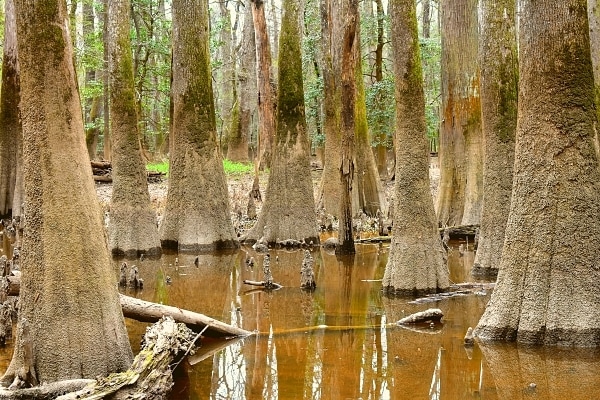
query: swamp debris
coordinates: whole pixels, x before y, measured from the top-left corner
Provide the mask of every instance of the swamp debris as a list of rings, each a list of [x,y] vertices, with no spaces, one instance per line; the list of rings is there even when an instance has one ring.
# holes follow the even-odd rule
[[[147,329],[140,352],[135,358],[130,368],[126,372],[115,373],[97,380],[79,391],[59,396],[56,400],[97,399],[109,397],[116,399],[136,399],[145,400],[165,398],[173,386],[173,382],[171,366],[191,351],[194,347],[194,342],[200,337],[181,323],[176,323],[171,317],[164,317]]]
[[[474,341],[473,328],[471,327],[469,327],[466,334],[464,338],[464,346],[467,347],[471,347],[474,345]]]
[[[106,183],[112,183],[112,166],[111,162],[107,161],[91,161],[91,163],[93,174],[93,178],[95,182]],[[148,183],[158,183],[163,181],[166,175],[167,174],[157,171],[147,171],[147,179]]]
[[[301,288],[306,290],[313,291],[316,287],[314,272],[313,267],[314,262],[313,258],[308,250],[305,250],[301,270]]]
[[[268,253],[264,255],[263,263],[263,267],[264,281],[259,281],[243,280],[244,284],[261,287],[267,290],[279,289],[283,286],[274,282],[270,268],[270,254]]]
[[[120,294],[119,297],[124,316],[138,321],[154,323],[158,321],[164,316],[169,316],[177,322],[185,323],[192,330],[199,332],[205,329],[204,335],[210,337],[242,337],[251,335],[251,332],[242,329],[214,319],[202,314],[171,306],[149,302]],[[9,280],[9,291],[18,295],[20,290],[20,278],[15,276],[12,280]]]
[[[416,324],[435,323],[440,323],[443,316],[443,312],[439,309],[435,308],[432,308],[427,310],[415,313],[401,319],[396,323],[399,325],[409,325]]]
[[[485,296],[495,287],[495,282],[485,283],[480,283],[466,282],[455,284],[450,286],[451,291],[431,294],[424,297],[418,298],[408,303],[411,304],[420,304],[439,301],[455,297],[472,295]]]

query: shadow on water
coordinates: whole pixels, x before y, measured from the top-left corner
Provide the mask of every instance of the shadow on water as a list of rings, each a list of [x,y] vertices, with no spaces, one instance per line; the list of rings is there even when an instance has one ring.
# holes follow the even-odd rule
[[[122,290],[126,294],[199,312],[259,334],[229,343],[210,341],[176,371],[172,399],[504,399],[593,399],[599,386],[600,355],[598,351],[548,348],[527,348],[510,344],[478,346],[467,350],[463,345],[463,338],[468,326],[475,326],[491,294],[455,297],[428,304],[411,304],[410,299],[388,298],[382,295],[381,284],[388,253],[387,245],[357,245],[357,255],[341,260],[323,250],[313,251],[316,290],[308,293],[299,288],[303,251],[271,250],[271,268],[274,280],[284,287],[275,291],[261,291],[243,284],[243,280],[263,280],[262,255],[247,247],[232,253],[200,255],[195,266],[196,255],[164,254],[160,259],[128,260],[129,266],[136,264],[145,283],[142,291]],[[473,281],[469,274],[474,258],[472,247],[457,242],[452,244],[449,256],[451,279],[455,282]],[[438,307],[444,312],[443,327],[420,330],[405,329],[391,324],[403,317],[430,307]],[[127,320],[133,351],[137,352],[146,324]],[[0,364],[8,364],[12,348],[0,349]],[[114,260],[116,272],[123,260]]]

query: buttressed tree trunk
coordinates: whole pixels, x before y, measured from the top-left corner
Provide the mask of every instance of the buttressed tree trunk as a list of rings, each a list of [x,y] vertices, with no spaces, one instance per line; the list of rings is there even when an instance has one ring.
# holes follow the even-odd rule
[[[479,75],[477,59],[478,53],[478,33],[477,0],[440,0],[441,14],[442,68],[442,109],[440,133],[440,183],[436,208],[439,223],[443,226],[452,226],[462,224],[479,224],[482,193],[483,167],[482,140],[480,120],[481,108],[479,94]]]
[[[383,290],[392,294],[415,294],[431,292],[446,289],[449,285],[449,275],[444,263],[443,250],[437,225],[433,202],[429,186],[429,147],[426,135],[425,106],[417,26],[416,3],[412,0],[392,0],[390,6],[392,26],[392,43],[394,54],[394,73],[396,77],[396,142],[402,144],[396,148],[395,200],[393,232],[390,252],[383,279]]]
[[[542,0],[521,2],[519,37],[519,97],[514,172],[511,203],[497,283],[489,303],[475,331],[475,335],[481,340],[515,340],[526,343],[572,346],[600,346],[600,226],[597,222],[600,218],[600,171],[593,143],[596,118],[594,107],[594,84],[590,53],[586,0]]]
[[[129,22],[130,0],[115,0],[109,2],[108,16],[110,93],[111,138],[112,142],[113,194],[111,199],[108,229],[109,237],[109,247],[113,254],[124,254],[136,257],[138,253],[160,254],[160,245],[155,212],[152,208],[148,191],[146,170],[142,157],[135,100]]]
[[[208,3],[200,0],[175,0],[173,4],[173,80],[172,84],[173,110],[172,157],[166,209],[160,229],[162,246],[177,248],[181,251],[203,251],[238,247],[230,216],[230,209],[225,176],[216,138],[216,126],[208,44]]]
[[[92,378],[128,369],[132,355],[119,301],[116,277],[112,268],[104,231],[103,217],[96,195],[85,140],[81,106],[76,84],[72,47],[67,25],[66,4],[60,0],[16,0],[16,5],[23,125],[25,201],[26,218],[21,256],[22,275],[17,336],[12,362],[1,381],[10,383],[20,370],[27,372],[27,383],[46,382],[78,378]]]
[[[518,70],[515,24],[516,0],[486,0],[481,2],[481,14],[480,47],[482,126],[485,150],[484,173],[484,190],[479,243],[472,272],[477,275],[497,275],[504,239],[504,233],[508,216],[512,186],[512,174],[514,159],[514,142],[517,118]]]
[[[251,0],[254,26],[256,51],[257,69],[256,67],[258,90],[259,128],[257,141],[258,147],[257,161],[261,167],[269,166],[271,161],[272,155],[273,139],[275,135],[275,121],[274,98],[273,90],[271,84],[271,54],[267,23],[266,22],[264,0]]]
[[[299,3],[295,0],[284,0],[283,5],[283,12],[280,37],[279,56],[279,91],[277,109],[277,130],[271,168],[267,186],[265,202],[257,222],[247,236],[247,240],[252,241],[261,240],[271,244],[288,239],[315,245],[319,243],[316,224],[316,217],[309,160],[309,143],[306,128],[299,28]]]
[[[17,57],[16,18],[13,0],[6,0],[5,6],[4,49],[2,69],[2,81],[0,97],[0,216],[20,215],[20,210],[22,187],[22,180],[16,176],[22,175],[21,159],[22,155],[22,133],[19,112],[20,91],[19,84],[19,71]]]

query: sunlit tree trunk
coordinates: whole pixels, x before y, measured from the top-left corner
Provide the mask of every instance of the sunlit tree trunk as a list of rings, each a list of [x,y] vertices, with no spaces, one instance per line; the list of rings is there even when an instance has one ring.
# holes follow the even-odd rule
[[[138,115],[136,111],[131,49],[129,34],[129,15],[130,5],[129,0],[110,0],[109,5],[109,43],[110,105],[112,152],[112,160],[113,194],[111,198],[108,229],[109,237],[109,247],[113,254],[123,254],[135,256],[139,253],[155,254],[161,252],[155,213],[151,206],[145,166],[142,158],[140,138],[138,127]]]
[[[289,239],[308,244],[318,244],[319,240],[316,227],[316,218],[309,159],[309,143],[306,128],[299,28],[299,3],[295,0],[285,0],[283,4],[282,28],[280,36],[280,46],[279,50],[280,64],[278,79],[280,89],[277,104],[277,131],[273,156],[266,192],[266,198],[257,222],[245,238],[249,241],[262,240],[270,244]]]
[[[600,8],[598,4],[598,0],[588,0],[588,13],[590,38],[591,58],[594,74],[595,89],[596,109],[598,115],[598,119],[600,122]],[[597,129],[596,128],[595,142],[596,150],[600,155],[600,147]]]
[[[177,248],[181,251],[199,251],[238,247],[238,243],[231,223],[229,201],[225,177],[216,137],[216,126],[209,54],[208,4],[201,0],[175,0],[173,4],[173,80],[172,85],[173,107],[173,121],[171,166],[166,209],[160,229],[162,246]]]
[[[22,173],[22,132],[19,111],[20,92],[19,81],[19,69],[17,58],[16,17],[13,0],[5,1],[4,42],[2,72],[2,80],[0,100],[0,216],[21,215]]]
[[[598,295],[600,278],[600,224],[600,172],[597,154],[594,148],[594,129],[597,119],[594,107],[594,85],[590,49],[586,0],[543,0],[521,3],[519,35],[519,94],[514,173],[511,202],[497,284],[475,333],[482,340],[504,340],[528,343],[568,346],[600,346],[600,299]]]
[[[256,55],[257,64],[258,106],[259,118],[257,162],[261,168],[270,165],[270,161],[272,156],[273,139],[275,135],[275,121],[274,96],[273,89],[271,85],[271,52],[265,13],[264,0],[251,0],[255,35]]]
[[[479,89],[479,73],[477,60],[478,50],[478,33],[477,0],[440,0],[442,40],[442,109],[440,133],[440,182],[436,208],[439,222],[442,226],[479,223],[482,193],[483,163]]]
[[[473,269],[474,274],[496,275],[498,270],[504,239],[504,233],[508,216],[512,186],[512,174],[514,159],[514,142],[517,118],[518,70],[515,22],[516,12],[516,0],[481,0],[480,7],[481,31],[480,48],[482,123],[485,150],[484,173],[484,190],[479,243]]]
[[[425,106],[417,24],[416,7],[414,0],[392,0],[390,7],[392,26],[392,42],[394,58],[394,69],[396,89],[396,142],[400,144],[396,149],[395,200],[393,230],[389,257],[383,280],[384,291],[391,294],[411,295],[442,290],[449,286],[449,275],[444,263],[444,253],[437,225],[433,202],[430,190],[428,141],[426,137]]]
[[[119,302],[116,279],[105,238],[103,217],[95,192],[90,163],[84,139],[84,129],[73,61],[73,52],[67,24],[66,5],[63,1],[16,0],[16,7],[23,124],[25,201],[26,219],[21,256],[22,279],[20,289],[19,327],[12,361],[2,380],[9,384],[19,371],[34,371],[28,378],[29,383],[46,382],[77,378],[92,378],[127,369],[131,363],[132,355]]]

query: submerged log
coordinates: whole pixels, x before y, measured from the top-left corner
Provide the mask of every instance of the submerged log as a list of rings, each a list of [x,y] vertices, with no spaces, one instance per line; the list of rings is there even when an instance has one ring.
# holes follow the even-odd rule
[[[244,280],[243,283],[249,285],[254,286],[261,287],[268,290],[277,289],[279,289],[283,287],[283,286],[275,282],[256,281],[248,280]]]
[[[206,329],[203,335],[211,337],[234,337],[251,335],[251,332],[242,329],[225,323],[206,316],[202,314],[171,306],[154,303],[134,298],[120,294],[120,303],[125,317],[137,320],[143,322],[149,322],[153,323],[158,321],[164,316],[170,316],[177,322],[184,323],[193,330],[198,332]],[[20,278],[12,275],[9,279],[9,293],[19,294],[20,286]]]
[[[443,316],[443,312],[439,309],[429,309],[424,311],[415,313],[401,319],[396,323],[399,325],[411,324],[434,323],[439,323]]]

